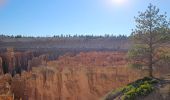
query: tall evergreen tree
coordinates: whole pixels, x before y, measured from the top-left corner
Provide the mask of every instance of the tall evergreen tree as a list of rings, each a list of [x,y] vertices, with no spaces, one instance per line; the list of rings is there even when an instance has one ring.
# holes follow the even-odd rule
[[[139,12],[139,13],[138,17],[135,17],[136,27],[134,31],[133,29],[132,36],[132,40],[134,41],[134,45],[132,49],[129,52],[129,57],[131,58],[130,60],[132,64],[138,66],[138,67],[141,66],[141,67],[146,66],[148,67],[149,76],[152,77],[153,77],[153,66],[157,66],[157,63],[160,63],[158,62],[164,59],[162,58],[166,58],[165,55],[166,53],[164,47],[168,48],[167,45],[169,45],[170,39],[170,32],[169,27],[170,23],[168,19],[167,18],[166,13],[164,14],[159,14],[159,9],[151,4],[150,4],[145,12]]]

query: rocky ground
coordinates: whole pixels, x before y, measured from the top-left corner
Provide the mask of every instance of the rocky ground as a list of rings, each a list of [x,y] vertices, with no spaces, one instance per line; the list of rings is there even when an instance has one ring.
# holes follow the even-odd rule
[[[170,74],[168,75],[167,75],[163,77],[161,78],[163,78],[162,82],[156,90],[157,91],[155,91],[146,97],[139,100],[170,100]]]
[[[138,97],[134,99],[137,100],[170,100],[170,74],[166,74],[168,75],[164,75],[163,78],[162,76],[159,83],[155,86],[155,90],[147,96],[142,97]],[[113,93],[113,92],[108,93],[102,100],[122,100],[121,98],[123,94],[122,92],[118,90],[118,91]]]

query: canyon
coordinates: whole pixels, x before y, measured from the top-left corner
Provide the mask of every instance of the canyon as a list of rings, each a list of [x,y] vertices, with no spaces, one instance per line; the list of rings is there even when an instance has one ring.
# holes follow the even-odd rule
[[[101,98],[108,92],[112,89],[123,86],[131,82],[140,77],[139,71],[137,70],[135,71],[126,67],[127,61],[126,56],[126,52],[112,52],[110,51],[106,52],[92,51],[90,52],[81,52],[76,54],[72,53],[67,53],[63,55],[58,57],[56,60],[48,61],[44,58],[46,58],[45,54],[44,56],[35,57],[31,60],[30,60],[28,66],[32,66],[30,71],[22,71],[21,75],[17,74],[13,77],[8,76],[9,80],[5,82],[10,84],[10,92],[14,94],[14,98],[17,100],[21,98],[24,100],[81,100],[97,100]]]
[[[123,39],[99,38],[95,39],[75,38],[71,39],[67,38],[39,38],[30,38],[26,39],[20,38],[3,38],[0,42],[0,93],[0,99],[5,98],[8,100],[66,100],[98,100],[103,98],[110,90],[118,88],[124,86],[133,81],[144,76],[146,73],[143,69],[143,71],[136,69],[130,68],[128,65],[127,52],[130,46],[131,46],[131,42],[127,38]],[[161,67],[160,70],[156,68],[154,74],[160,77],[160,73],[165,73],[170,70],[170,69]]]

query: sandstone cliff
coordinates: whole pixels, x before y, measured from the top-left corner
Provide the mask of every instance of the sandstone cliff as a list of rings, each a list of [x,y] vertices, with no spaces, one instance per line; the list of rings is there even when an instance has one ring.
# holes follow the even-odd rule
[[[0,54],[0,68],[3,70],[0,70],[0,73],[5,73],[3,74],[8,73],[14,74],[13,75],[17,73],[21,73],[22,69],[23,70],[29,71],[30,70],[28,66],[28,61],[32,59],[34,56],[33,52],[29,51],[23,52],[13,52],[15,51],[11,48],[9,48],[8,47],[7,52],[3,53]]]
[[[7,75],[0,76],[0,100],[14,100],[14,97],[12,92],[11,91],[11,86],[10,86],[12,78],[10,74],[5,74]]]
[[[69,56],[68,54],[63,56],[59,57],[59,59],[55,61],[48,61],[46,66],[33,67],[31,72],[25,74],[20,77],[26,76],[30,77],[17,79],[18,80],[23,80],[25,81],[20,81],[21,83],[14,82],[17,84],[21,84],[16,88],[14,88],[16,98],[20,97],[20,95],[25,100],[29,99],[30,100],[98,100],[104,95],[111,89],[119,87],[125,85],[130,82],[134,80],[138,77],[140,77],[138,71],[133,71],[123,65],[127,63],[124,57],[124,53],[110,52],[90,52],[86,53],[81,53],[74,56],[72,55]],[[20,91],[16,92],[18,88],[21,88],[20,89]],[[24,93],[21,95],[19,92]]]

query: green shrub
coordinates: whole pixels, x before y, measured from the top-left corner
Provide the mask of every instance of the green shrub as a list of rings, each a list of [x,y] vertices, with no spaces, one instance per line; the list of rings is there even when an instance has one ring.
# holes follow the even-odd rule
[[[144,96],[148,95],[149,93],[153,91],[153,86],[151,84],[147,83],[144,84],[139,87],[139,91],[140,90],[138,93],[139,95]]]
[[[134,86],[133,85],[129,85],[127,86],[123,89],[123,91],[124,93],[129,91],[130,90],[134,88]]]
[[[130,84],[123,89],[122,88],[123,95],[121,99],[124,100],[133,100],[138,96],[146,96],[151,93],[154,89],[154,86],[153,85],[159,82],[158,81],[158,80],[146,77],[142,79],[140,79]]]
[[[133,88],[132,89],[124,94],[125,96],[125,100],[134,100],[136,96],[137,95],[136,90],[137,89]]]

